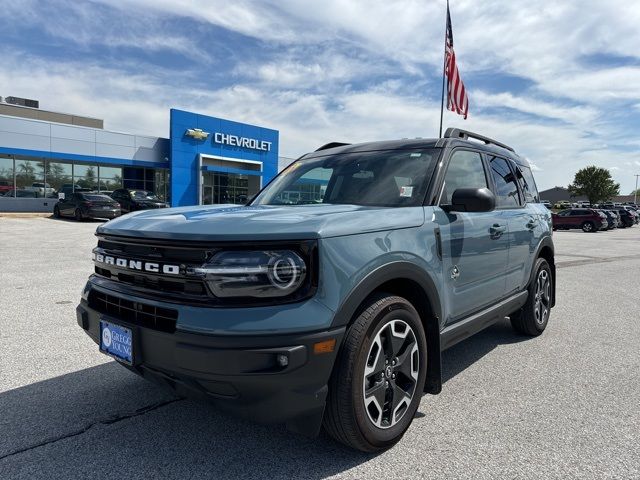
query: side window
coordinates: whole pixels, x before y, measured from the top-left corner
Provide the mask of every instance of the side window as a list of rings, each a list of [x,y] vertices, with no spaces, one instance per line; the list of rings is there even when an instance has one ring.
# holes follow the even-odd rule
[[[525,202],[535,203],[539,203],[539,196],[532,172],[530,168],[523,166],[518,165],[516,168],[517,175],[520,182],[521,188],[524,194]]]
[[[459,188],[487,188],[487,182],[483,166],[482,159],[479,153],[465,150],[457,150],[452,154],[445,177],[440,203],[444,205],[451,204],[452,195],[455,190]]]
[[[496,207],[515,207],[520,205],[520,200],[515,176],[509,165],[508,161],[500,157],[492,157],[490,160],[490,168],[495,184]]]

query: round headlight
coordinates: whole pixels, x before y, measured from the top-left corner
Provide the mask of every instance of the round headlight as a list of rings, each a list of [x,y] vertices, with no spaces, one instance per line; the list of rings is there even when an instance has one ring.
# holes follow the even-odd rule
[[[295,259],[290,256],[283,256],[279,257],[271,257],[268,273],[270,281],[276,288],[283,289],[288,289],[297,282],[303,272],[303,265],[297,263]]]
[[[219,252],[206,264],[201,267],[188,270],[188,274],[204,277],[212,293],[218,297],[252,297],[256,298],[277,297],[284,297],[293,293],[304,284],[307,273],[307,267],[304,260],[295,252],[291,250],[269,250],[267,251],[225,251]]]

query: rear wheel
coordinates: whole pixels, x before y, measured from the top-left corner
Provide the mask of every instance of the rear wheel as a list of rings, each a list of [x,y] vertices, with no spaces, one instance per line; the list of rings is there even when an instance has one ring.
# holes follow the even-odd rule
[[[55,205],[54,207],[53,214],[55,218],[60,218],[60,211],[58,205]]]
[[[550,266],[545,258],[540,258],[536,261],[535,268],[535,276],[528,289],[528,296],[527,301],[521,309],[510,316],[513,328],[519,333],[531,336],[536,336],[541,334],[546,328],[550,314],[553,288],[553,279]]]
[[[348,329],[346,337],[329,384],[329,395],[323,424],[326,431],[337,440],[353,448],[367,452],[379,451],[390,447],[399,441],[412,422],[420,401],[426,376],[427,344],[420,317],[415,309],[405,298],[384,294],[373,299]]]
[[[595,227],[593,223],[591,222],[584,222],[581,227],[584,232],[593,232],[595,231]]]

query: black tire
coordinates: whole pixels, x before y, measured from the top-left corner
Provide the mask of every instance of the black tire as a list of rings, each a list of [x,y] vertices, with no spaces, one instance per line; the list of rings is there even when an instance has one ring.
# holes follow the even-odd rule
[[[58,206],[56,204],[54,207],[53,214],[54,218],[60,218],[60,211]]]
[[[512,327],[519,333],[530,336],[538,336],[545,330],[550,316],[553,290],[553,278],[549,264],[544,258],[538,258],[534,266],[535,274],[531,283],[528,288],[528,296],[527,301],[521,309],[510,316]],[[542,276],[546,277],[546,283],[540,278]]]
[[[80,209],[76,209],[74,214],[76,222],[77,221],[83,221],[84,219],[84,218]]]
[[[348,329],[329,384],[329,392],[323,425],[328,434],[345,445],[366,452],[380,451],[389,448],[399,441],[412,422],[421,399],[426,376],[427,344],[420,316],[410,302],[401,297],[385,294],[372,297]],[[370,394],[365,396],[365,386],[368,382]],[[383,400],[382,408],[378,408],[379,399]],[[383,370],[376,372],[379,365]],[[413,392],[409,398],[407,391]],[[397,336],[404,333],[405,337]]]
[[[597,231],[596,230],[595,227],[593,223],[589,221],[585,221],[581,226],[581,227],[583,231],[588,233]]]

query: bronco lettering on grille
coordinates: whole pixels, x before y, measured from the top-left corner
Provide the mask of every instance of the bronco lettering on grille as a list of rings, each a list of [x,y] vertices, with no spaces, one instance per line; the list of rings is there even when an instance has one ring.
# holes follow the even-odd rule
[[[131,259],[119,258],[101,253],[93,252],[92,255],[94,262],[109,265],[114,265],[121,268],[139,271],[144,271],[152,273],[160,273],[170,275],[179,275],[180,271],[180,265],[163,264]]]

